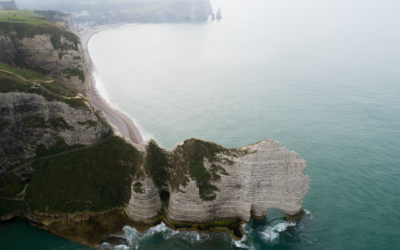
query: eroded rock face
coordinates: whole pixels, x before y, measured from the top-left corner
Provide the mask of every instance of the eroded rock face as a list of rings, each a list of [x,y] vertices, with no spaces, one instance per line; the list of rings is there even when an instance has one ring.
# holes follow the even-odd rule
[[[65,103],[54,101],[50,102],[44,99],[44,97],[36,94],[20,93],[12,92],[14,93],[0,93],[0,124],[2,124],[0,131],[0,175],[15,166],[33,158],[37,156],[39,151],[44,152],[53,148],[63,146],[67,147],[75,145],[91,145],[96,143],[103,139],[104,135],[109,132],[110,127],[104,122],[106,118],[98,114],[96,115],[90,106],[81,108],[74,108]]]
[[[71,32],[75,32],[74,24],[74,20],[72,15],[57,15],[57,14],[53,17],[52,21],[57,24],[61,26],[67,30]]]
[[[163,9],[138,15],[136,19],[138,21],[156,21],[179,20],[207,20],[208,16],[213,14],[212,6],[209,0],[183,0],[179,2],[173,2],[164,7]]]
[[[89,94],[89,75],[85,57],[80,43],[75,43],[62,36],[59,38],[52,34],[38,34],[31,37],[20,38],[17,31],[9,31],[9,33],[0,33],[0,61],[13,65],[34,70],[42,74],[53,78],[59,80],[68,87],[79,92],[86,96]]]
[[[158,215],[162,208],[161,203],[159,192],[154,183],[150,178],[146,178],[143,180],[137,180],[133,181],[132,186],[132,197],[126,210],[127,215],[140,221],[146,221],[150,220]]]
[[[148,220],[161,213],[159,190],[167,188],[170,192],[169,206],[167,210],[168,218],[173,221],[184,222],[204,222],[239,217],[245,221],[249,221],[251,216],[262,217],[266,215],[268,209],[273,208],[281,210],[289,218],[297,215],[303,212],[302,200],[309,188],[310,178],[303,173],[307,163],[294,152],[290,152],[278,142],[268,140],[238,149],[227,150],[215,144],[193,139],[178,145],[170,151],[162,150],[154,151],[155,142],[150,142],[146,147],[146,162],[144,166],[144,172],[148,175],[141,180],[134,181],[133,186],[139,182],[145,187],[144,193],[137,193],[132,188],[132,195],[130,203],[125,212],[135,220]],[[160,182],[160,177],[152,174],[152,168],[169,172],[163,174],[167,184]],[[148,160],[150,154],[156,161]]]

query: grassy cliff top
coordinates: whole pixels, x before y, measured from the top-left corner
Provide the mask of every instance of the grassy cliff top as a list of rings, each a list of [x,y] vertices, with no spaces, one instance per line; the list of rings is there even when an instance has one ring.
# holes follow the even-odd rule
[[[77,92],[68,88],[56,80],[42,75],[37,72],[25,69],[17,68],[0,62],[0,93],[21,92],[42,95],[47,101],[59,101],[67,104],[74,108],[88,108],[84,102],[85,100],[81,98],[76,98]],[[39,88],[34,86],[38,84],[42,85]]]
[[[63,16],[68,15],[64,13],[56,11],[42,11],[20,10],[0,10],[0,36],[5,34],[10,34],[10,32],[16,32],[19,39],[28,38],[32,38],[36,35],[51,34],[58,41],[61,36],[65,37],[69,41],[74,43],[76,47],[79,42],[79,38],[74,34],[68,31],[59,25],[55,23],[51,22],[54,18],[55,15]],[[21,21],[22,18],[25,21]],[[9,22],[9,18],[11,19]]]
[[[0,10],[0,22],[1,22],[23,23],[36,25],[41,24],[49,24],[50,22],[43,16],[35,13],[34,11],[30,10]],[[19,20],[14,20],[10,21],[7,19],[17,19]],[[26,21],[20,21],[20,19],[24,19]]]

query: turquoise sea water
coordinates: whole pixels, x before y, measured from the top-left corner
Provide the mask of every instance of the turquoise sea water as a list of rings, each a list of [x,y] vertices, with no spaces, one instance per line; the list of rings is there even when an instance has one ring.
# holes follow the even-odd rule
[[[235,148],[266,139],[275,139],[307,161],[306,173],[311,179],[311,188],[303,200],[307,215],[296,224],[287,223],[280,211],[270,210],[265,221],[253,221],[246,228],[246,238],[239,243],[224,234],[199,235],[195,233],[178,233],[159,225],[143,235],[130,228],[125,229],[128,237],[138,249],[364,249],[400,249],[400,32],[399,3],[395,1],[291,0],[254,0],[250,1],[228,0],[212,0],[215,9],[220,5],[223,17],[221,21],[154,23],[133,25],[105,31],[93,37],[89,47],[102,91],[113,104],[135,119],[143,129],[146,136],[155,138],[162,146],[169,148],[185,139],[195,137],[215,142],[229,148]],[[0,249],[89,249],[83,246],[31,227],[22,222],[0,223]]]

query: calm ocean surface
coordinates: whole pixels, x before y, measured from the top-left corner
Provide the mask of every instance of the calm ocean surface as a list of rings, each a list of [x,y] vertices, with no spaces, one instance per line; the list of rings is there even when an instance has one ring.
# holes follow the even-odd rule
[[[141,235],[131,228],[125,228],[128,238],[136,245],[131,249],[219,249],[400,249],[400,26],[400,1],[345,0],[248,0],[212,0],[215,10],[221,5],[223,19],[219,21],[179,22],[140,24],[104,31],[93,38],[89,47],[101,85],[101,89],[111,103],[135,119],[143,129],[147,138],[155,138],[163,147],[170,148],[185,139],[194,137],[216,142],[228,148],[235,148],[266,139],[274,139],[301,155],[309,164],[305,171],[311,178],[311,187],[303,201],[307,215],[296,224],[286,222],[281,211],[270,210],[265,221],[253,221],[246,228],[246,237],[240,243],[223,234],[199,235],[195,233],[177,233],[160,225]],[[24,222],[12,222],[0,223],[0,249],[58,249],[75,250],[88,248],[29,226]]]

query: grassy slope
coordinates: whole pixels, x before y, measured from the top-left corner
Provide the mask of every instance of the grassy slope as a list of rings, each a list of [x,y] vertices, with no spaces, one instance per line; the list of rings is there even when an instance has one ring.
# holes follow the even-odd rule
[[[119,137],[111,136],[98,145],[93,146],[89,148],[85,147],[73,152],[55,156],[50,159],[39,159],[32,164],[34,174],[26,193],[25,199],[29,204],[31,210],[46,211],[46,210],[73,213],[77,211],[102,211],[112,208],[122,206],[129,202],[130,194],[130,187],[132,180],[139,168],[143,159],[142,155],[132,146]],[[17,68],[0,62],[0,93],[17,92],[35,93],[43,96],[50,101],[63,101],[75,108],[87,108],[82,99],[67,98],[74,97],[77,93],[57,82],[36,72]],[[3,178],[8,187],[0,192],[0,196],[7,198],[12,198],[23,189],[25,183],[13,174],[9,174]],[[62,119],[49,120],[45,122],[41,117],[27,117],[24,125],[29,125],[59,128],[61,131],[70,129]],[[26,210],[25,202],[5,200],[0,198],[0,216],[20,208]],[[52,155],[80,147],[69,147],[61,140],[54,148],[48,149],[44,148],[38,153],[40,157]],[[43,84],[40,89],[31,87],[37,83]],[[2,189],[6,185],[2,181]],[[90,127],[95,124],[86,124]]]
[[[20,69],[0,62],[0,93],[18,92],[33,93],[43,96],[46,100],[51,101],[60,101],[66,103],[74,108],[88,108],[85,103],[83,99],[77,99],[73,98],[77,95],[77,92],[70,89],[66,87],[59,82],[50,78],[44,76],[36,72],[30,70]],[[31,88],[38,83],[42,84],[40,88]]]
[[[112,208],[126,206],[130,198],[130,189],[132,180],[137,173],[143,160],[142,154],[131,145],[126,143],[122,138],[116,136],[112,136],[99,145],[67,154],[57,156],[48,160],[38,161],[33,164],[34,174],[26,194],[26,199],[30,206],[31,210],[73,213],[77,211],[104,211]]]
[[[46,20],[41,19],[37,20],[36,18],[42,18],[43,16],[34,13],[34,11],[28,10],[0,10],[0,22],[11,22],[7,20],[9,19],[7,18],[16,19],[23,19],[27,21],[10,21],[13,23],[21,23],[37,25],[40,24],[49,24],[50,22]],[[17,15],[15,17],[14,13],[15,14]]]

